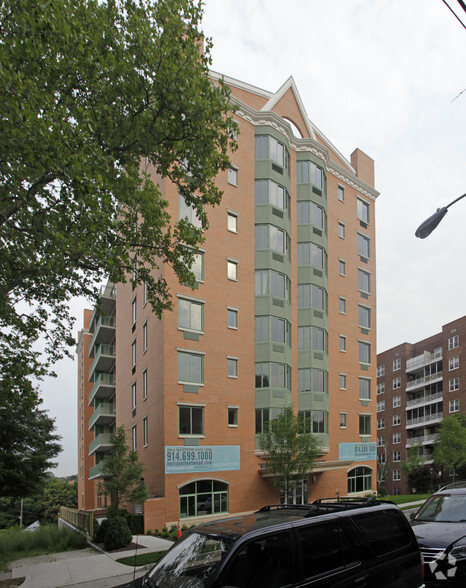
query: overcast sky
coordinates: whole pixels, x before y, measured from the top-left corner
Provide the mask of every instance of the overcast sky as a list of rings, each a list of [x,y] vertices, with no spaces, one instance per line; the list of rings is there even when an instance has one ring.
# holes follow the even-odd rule
[[[466,52],[466,31],[441,0],[258,0],[206,0],[203,30],[214,42],[212,69],[270,91],[277,91],[291,74],[296,83],[308,116],[348,160],[353,150],[358,147],[375,160],[376,188],[380,193],[376,206],[377,263],[377,339],[378,353],[405,341],[414,342],[440,331],[442,325],[466,314],[466,262],[466,199],[453,206],[435,232],[424,241],[413,236],[417,226],[437,209],[466,192],[466,90]],[[55,419],[64,449],[54,474],[61,476],[77,474],[76,363],[69,360],[57,364],[58,379],[45,381],[41,386],[44,405]],[[448,1],[466,24],[466,16],[455,0]],[[78,301],[74,307],[80,324],[83,304]]]

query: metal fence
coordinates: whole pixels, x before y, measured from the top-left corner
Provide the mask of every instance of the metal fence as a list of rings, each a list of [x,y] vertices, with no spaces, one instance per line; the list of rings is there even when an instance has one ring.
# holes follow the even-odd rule
[[[94,513],[67,507],[60,507],[60,518],[67,522],[71,525],[80,530],[86,533],[89,537],[93,537],[94,533]]]

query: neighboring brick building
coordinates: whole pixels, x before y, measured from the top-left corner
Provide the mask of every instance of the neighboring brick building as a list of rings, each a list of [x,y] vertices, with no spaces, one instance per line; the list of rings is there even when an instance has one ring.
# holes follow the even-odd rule
[[[438,435],[439,426],[444,416],[464,411],[466,400],[464,383],[466,382],[466,315],[443,326],[441,332],[414,344],[404,343],[392,348],[377,355],[377,450],[379,463],[386,464],[384,480],[379,482],[387,489],[389,494],[405,494],[410,490],[407,478],[401,472],[401,462],[406,460],[408,450],[412,447],[422,445],[420,453],[427,466],[433,464],[432,452],[434,443]],[[442,478],[445,483],[451,482],[448,472],[442,472]]]
[[[223,78],[231,90],[240,132],[230,171],[218,177],[218,186],[225,192],[220,206],[208,210],[210,225],[195,267],[197,282],[195,291],[179,284],[169,267],[161,267],[176,305],[158,321],[146,303],[143,286],[135,289],[129,284],[117,284],[113,327],[104,327],[96,310],[89,328],[93,336],[89,351],[95,360],[89,376],[95,383],[89,400],[96,410],[86,426],[96,431],[89,452],[96,459],[88,477],[98,479],[112,429],[124,424],[129,440],[146,466],[144,477],[151,498],[144,505],[146,530],[181,519],[249,511],[280,500],[279,491],[273,487],[263,457],[256,449],[256,435],[285,406],[292,403],[307,430],[315,434],[323,450],[311,475],[287,501],[306,502],[317,497],[369,491],[376,488],[375,435],[375,215],[374,162],[357,149],[348,161],[308,119],[292,77],[274,94],[229,78]],[[160,186],[175,220],[185,216],[197,222],[173,185],[166,181]]]

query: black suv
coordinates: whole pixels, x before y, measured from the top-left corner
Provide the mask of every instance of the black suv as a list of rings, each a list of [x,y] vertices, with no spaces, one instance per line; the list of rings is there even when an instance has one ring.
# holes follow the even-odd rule
[[[423,505],[412,517],[412,525],[423,555],[425,566],[425,584],[430,587],[466,587],[466,482],[463,481],[443,487],[426,501]]]
[[[324,499],[305,506],[286,505],[266,506],[253,514],[225,519],[203,524],[188,531],[144,577],[143,586],[150,588],[268,588],[313,586],[318,587],[417,587],[422,585],[421,558],[417,542],[406,518],[395,504],[378,501]]]

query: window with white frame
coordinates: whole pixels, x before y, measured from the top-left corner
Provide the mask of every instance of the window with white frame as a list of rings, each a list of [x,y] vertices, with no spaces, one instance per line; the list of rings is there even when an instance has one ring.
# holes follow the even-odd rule
[[[338,222],[338,234],[340,238],[345,239],[345,224],[341,222]]]
[[[203,373],[203,369],[204,355],[199,353],[188,351],[178,351],[178,382],[181,383],[195,385],[203,385],[204,374]]]
[[[228,377],[231,378],[237,378],[238,376],[238,358],[229,356],[227,358],[227,363]]]
[[[132,407],[133,411],[136,407],[137,401],[137,387],[136,382],[133,382],[131,386],[132,392]]]
[[[230,259],[227,259],[227,276],[229,280],[237,281],[238,277],[238,262],[234,260]]]
[[[145,448],[148,444],[148,418],[146,415],[143,419],[143,442]]]
[[[400,481],[401,479],[401,470],[396,469],[398,470],[393,470],[393,481]]]
[[[369,400],[371,397],[371,380],[367,378],[358,377],[359,398],[361,400]]]
[[[148,373],[147,369],[148,368],[144,369],[142,374],[143,378],[143,399],[146,399],[148,394]]]
[[[132,300],[131,304],[132,314],[132,322],[133,326],[136,322],[137,314],[137,297],[135,296]]]
[[[346,275],[346,263],[345,261],[340,259],[339,262],[339,275],[344,276]]]
[[[339,312],[343,314],[347,313],[346,312],[346,299],[342,297],[340,297],[339,300]]]
[[[344,202],[344,187],[343,187],[339,185],[338,188],[338,200],[342,202]]]
[[[228,408],[227,406],[228,422],[228,426],[231,427],[237,427],[238,425],[238,407],[229,406]]]
[[[384,447],[385,445],[385,436],[377,436],[377,446],[380,447]]]
[[[377,395],[381,395],[381,394],[385,393],[385,383],[383,382],[379,384],[377,384]]]
[[[371,309],[368,307],[362,305],[358,305],[358,314],[359,326],[362,328],[370,329],[371,327]]]
[[[383,365],[379,365],[381,366],[377,366],[377,377],[380,377],[385,375],[385,366]]]
[[[132,368],[134,369],[136,365],[137,351],[136,344],[136,340],[137,339],[133,340],[131,347],[131,354]]]
[[[146,281],[144,281],[143,292],[143,303],[144,305],[147,303],[148,299],[148,286]]]
[[[339,347],[341,352],[346,352],[346,336],[339,335]]]
[[[148,324],[146,320],[143,324],[143,351],[144,353],[147,351],[148,345]]]
[[[238,327],[238,310],[235,308],[227,307],[227,324],[228,328],[233,329],[237,329]]]
[[[450,350],[458,347],[459,345],[459,335],[455,335],[451,337],[449,337],[448,342],[448,349]]]
[[[347,413],[345,412],[340,412],[340,428],[346,428],[347,424]]]
[[[361,221],[365,223],[369,223],[369,204],[362,200],[358,198],[357,199],[357,218]]]
[[[359,268],[358,269],[358,290],[364,293],[369,294],[371,290],[370,283],[370,278],[371,274],[368,272]]]
[[[393,436],[393,444],[397,444],[401,443],[401,433],[394,433]]]
[[[204,252],[199,252],[194,255],[194,259],[190,269],[194,276],[197,282],[204,282]]]
[[[401,369],[401,358],[396,358],[398,359],[393,360],[393,371],[396,371]]]
[[[397,389],[401,388],[401,377],[397,377],[393,379],[393,386],[392,386],[394,390]]]
[[[401,451],[394,451],[392,456],[393,462],[400,462],[401,460]]]
[[[380,464],[384,464],[386,461],[386,457],[385,453],[381,453],[377,455],[377,462]]]
[[[377,412],[381,412],[385,410],[385,400],[382,400],[377,402]]]
[[[458,356],[454,356],[456,357],[449,358],[449,370],[451,371],[459,368],[459,358]]]
[[[385,428],[385,420],[384,418],[380,418],[378,419],[377,420],[377,429],[380,430]]]
[[[346,388],[346,374],[340,373],[339,377],[340,381],[340,388],[341,390],[345,390]]]
[[[394,416],[393,414],[392,420],[393,426],[397,426],[401,425],[401,415],[399,414],[395,414]]]
[[[357,238],[358,236],[358,254],[362,257],[367,259],[370,258],[370,239],[364,235],[358,233]]]
[[[132,449],[133,451],[137,451],[137,425],[133,425],[132,428]]]
[[[193,299],[178,296],[178,329],[199,332],[203,332],[203,323],[204,303],[205,302]]]
[[[449,382],[449,390],[450,392],[459,390],[460,386],[460,381],[459,377],[448,380],[450,381]]]
[[[238,186],[238,169],[234,167],[228,169],[228,183],[234,186]]]
[[[187,204],[184,196],[180,194],[179,197],[179,214],[178,219],[180,220],[184,218],[188,220],[193,226],[200,229],[202,224],[201,221],[197,216],[197,212],[194,206],[190,204]]]
[[[234,212],[228,210],[227,213],[227,227],[228,231],[235,233],[237,233],[237,228],[238,214]]]
[[[371,362],[371,344],[367,342],[362,341],[358,341],[358,352],[359,362],[365,364],[370,364]]]
[[[449,400],[449,413],[451,413],[458,412],[460,408],[460,403],[459,399]]]
[[[398,396],[394,396],[392,400],[392,404],[393,408],[396,408],[401,406],[401,395],[396,395]]]

